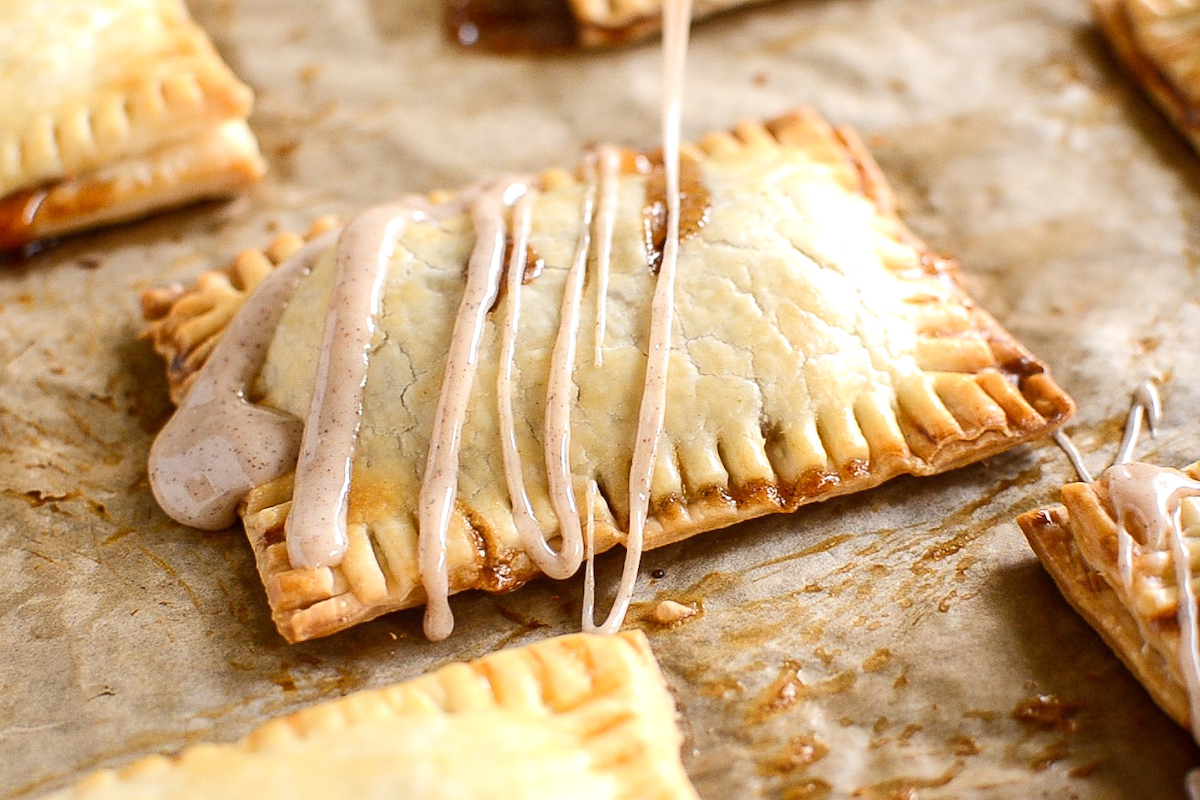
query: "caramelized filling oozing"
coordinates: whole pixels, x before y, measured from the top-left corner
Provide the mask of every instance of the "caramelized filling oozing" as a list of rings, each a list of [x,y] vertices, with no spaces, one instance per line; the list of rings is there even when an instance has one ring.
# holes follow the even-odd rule
[[[552,52],[574,48],[577,44],[577,27],[566,0],[450,0],[447,4],[446,24],[449,36],[464,47],[478,48],[497,53],[533,52]]]
[[[43,186],[35,189],[19,191],[0,199],[0,251],[18,250],[29,244],[33,239],[33,224],[39,210],[49,195],[49,190]]]
[[[661,265],[667,233],[667,212],[665,174],[661,161],[661,153],[654,158],[652,171],[647,181],[645,205],[642,212],[644,233],[649,267],[653,273],[657,273]],[[701,167],[696,159],[685,154],[680,157],[679,199],[680,203],[679,240],[685,241],[698,233],[707,222],[711,205],[711,196],[704,182]]]

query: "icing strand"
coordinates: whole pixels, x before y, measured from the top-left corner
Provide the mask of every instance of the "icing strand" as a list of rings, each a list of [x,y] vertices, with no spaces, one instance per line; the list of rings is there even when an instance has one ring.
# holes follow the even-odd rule
[[[631,601],[643,548],[645,524],[648,516],[652,476],[664,423],[667,381],[674,313],[674,288],[679,243],[680,217],[679,162],[683,75],[691,11],[691,0],[665,2],[663,10],[664,50],[663,157],[665,183],[667,232],[651,307],[651,324],[645,378],[629,480],[629,527],[626,539],[626,556],[614,604],[603,623],[596,625],[593,608],[584,608],[583,630],[590,632],[615,633],[620,627]]]
[[[600,367],[603,362],[603,348],[606,338],[606,308],[618,196],[618,179],[621,157],[619,149],[610,145],[600,145],[596,151],[600,174],[600,191],[596,219],[598,249],[595,269],[596,279],[596,315],[594,341],[594,367]]]
[[[1130,461],[1140,435],[1142,421],[1144,417],[1152,437],[1156,436],[1162,413],[1160,396],[1154,384],[1145,380],[1136,390],[1127,415],[1124,434],[1113,463],[1124,464]]]
[[[454,624],[448,601],[450,591],[447,563],[448,531],[456,499],[461,435],[477,365],[479,344],[487,313],[498,293],[506,241],[505,208],[528,188],[520,181],[497,181],[483,190],[470,206],[470,213],[476,236],[476,242],[467,266],[466,288],[454,324],[418,504],[419,557],[421,577],[427,596],[424,629],[427,637],[434,641],[444,640],[452,631]]]
[[[1088,483],[1094,481],[1093,477],[1083,461],[1082,455],[1071,440],[1060,428],[1052,434],[1052,438],[1069,459],[1080,481]]]
[[[584,533],[585,549],[585,566],[584,585],[582,603],[584,621],[593,620],[595,604],[595,566],[594,562],[595,550],[594,536],[595,532],[594,497],[599,490],[594,480],[589,483],[586,499],[586,512]]]
[[[497,395],[503,465],[516,527],[523,546],[532,560],[544,573],[553,578],[564,578],[573,573],[574,567],[563,575],[563,557],[549,546],[538,522],[526,487],[516,435],[512,404],[512,385],[517,335],[519,331],[522,297],[533,208],[538,194],[536,190],[530,189],[516,201],[512,212],[513,242],[506,282],[507,302],[501,337],[500,367],[497,378]]]
[[[382,286],[395,244],[409,223],[426,219],[429,206],[421,199],[374,208],[355,219],[343,230],[337,246],[336,278],[328,303],[313,392],[297,461],[292,503],[285,525],[289,558],[294,568],[318,568],[340,564],[348,544],[346,525],[351,472],[362,411],[362,397],[367,375],[368,355],[380,302]]]
[[[290,414],[251,404],[245,398],[246,387],[262,367],[272,337],[289,300],[303,276],[307,274],[338,232],[332,231],[314,240],[277,268],[247,298],[196,376],[185,398],[154,441],[149,455],[148,474],[153,496],[168,515],[185,525],[213,531],[235,523],[237,506],[251,489],[287,474],[295,466],[302,423]]]
[[[544,424],[545,460],[550,499],[558,521],[562,543],[556,568],[565,577],[575,573],[583,557],[583,540],[571,469],[571,408],[575,393],[573,378],[583,286],[591,243],[591,228],[595,211],[597,188],[595,154],[590,152],[584,160],[585,185],[577,245],[565,281],[560,311],[560,322],[552,352]]]

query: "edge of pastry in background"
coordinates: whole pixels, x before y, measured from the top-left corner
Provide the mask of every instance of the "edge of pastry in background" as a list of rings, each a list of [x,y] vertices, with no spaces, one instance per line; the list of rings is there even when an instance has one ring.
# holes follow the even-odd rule
[[[0,0],[0,120],[0,251],[16,250],[46,239],[144,216],[155,211],[232,194],[256,182],[266,169],[254,136],[246,122],[254,96],[221,59],[205,33],[190,17],[182,0],[57,0],[54,10],[23,0]]]
[[[1121,529],[1109,488],[1103,480],[1068,483],[1062,490],[1062,507],[1024,513],[1017,520],[1032,548],[1070,605],[1093,627],[1148,692],[1157,705],[1181,726],[1192,731],[1185,662],[1181,657],[1181,637],[1184,633],[1177,618],[1180,592],[1174,561],[1162,548],[1141,552],[1142,544],[1135,545],[1130,580],[1123,579],[1118,539]],[[1188,540],[1200,534],[1197,506],[1192,502],[1182,509],[1179,536]],[[1187,478],[1200,481],[1200,461],[1180,471]],[[1190,579],[1194,584],[1200,577],[1189,564]]]
[[[680,760],[682,737],[675,722],[676,707],[644,634],[632,632],[613,636],[575,634],[493,653],[471,662],[454,663],[406,683],[355,693],[269,721],[235,743],[191,745],[174,757],[148,756],[120,770],[100,770],[48,799],[84,798],[214,796],[236,799],[283,796],[324,800],[406,797],[419,798],[505,797],[509,800],[550,800],[567,797],[589,800],[698,800]]]
[[[1091,0],[1093,12],[1115,55],[1133,79],[1193,145],[1200,151],[1200,0]]]

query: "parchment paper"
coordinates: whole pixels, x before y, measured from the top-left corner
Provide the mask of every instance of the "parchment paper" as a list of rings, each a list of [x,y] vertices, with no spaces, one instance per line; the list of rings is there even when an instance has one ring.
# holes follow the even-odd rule
[[[232,741],[266,718],[342,693],[411,677],[446,661],[577,629],[580,582],[537,582],[512,595],[457,597],[458,628],[450,641],[431,645],[421,637],[419,612],[396,614],[327,639],[289,647],[277,636],[241,529],[204,534],[174,525],[153,504],[143,465],[152,434],[169,413],[160,367],[139,334],[138,290],[190,278],[284,229],[302,229],[321,212],[349,212],[401,192],[461,186],[484,174],[573,163],[586,144],[603,139],[645,148],[658,145],[658,46],[584,55],[498,57],[459,49],[443,38],[439,0],[193,0],[193,11],[259,98],[254,120],[272,169],[265,183],[244,197],[69,241],[4,269],[0,298],[0,794],[24,798],[70,782],[85,772],[201,740]],[[645,604],[665,597],[701,603],[704,615],[672,630],[644,623],[676,691],[688,737],[684,760],[704,798],[1183,797],[1182,776],[1200,755],[1057,594],[1012,521],[1017,513],[1053,502],[1070,468],[1047,441],[937,479],[899,480],[878,490],[705,536],[647,555],[638,592]],[[1096,470],[1114,450],[1130,390],[1147,376],[1163,382],[1165,429],[1141,456],[1169,466],[1200,458],[1199,259],[1200,163],[1111,63],[1079,0],[790,0],[702,24],[693,33],[684,121],[689,136],[807,104],[863,132],[898,191],[909,223],[938,249],[961,257],[972,294],[1050,365],[1081,407],[1070,430]],[[615,583],[620,554],[602,559],[601,581]]]

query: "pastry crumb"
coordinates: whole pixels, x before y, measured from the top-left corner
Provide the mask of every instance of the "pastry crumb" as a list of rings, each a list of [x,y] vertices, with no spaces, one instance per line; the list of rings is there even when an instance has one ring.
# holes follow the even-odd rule
[[[687,605],[671,600],[663,600],[654,608],[653,615],[654,622],[665,625],[679,622],[692,617],[698,613],[698,609],[691,605]]]

